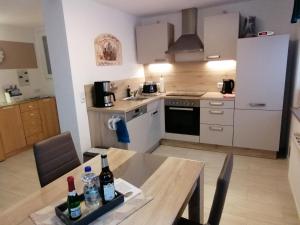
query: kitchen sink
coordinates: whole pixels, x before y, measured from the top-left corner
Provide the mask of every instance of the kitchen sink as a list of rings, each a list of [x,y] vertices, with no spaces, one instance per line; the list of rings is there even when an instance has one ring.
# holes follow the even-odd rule
[[[123,100],[128,101],[140,101],[148,99],[148,97],[140,96],[136,96],[138,97],[128,97],[123,99]]]

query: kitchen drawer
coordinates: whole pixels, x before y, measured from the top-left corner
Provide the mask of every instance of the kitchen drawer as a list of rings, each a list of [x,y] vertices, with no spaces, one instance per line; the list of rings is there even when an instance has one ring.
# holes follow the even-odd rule
[[[20,111],[23,112],[34,110],[38,110],[39,109],[38,104],[38,102],[36,101],[31,101],[33,102],[24,103],[20,104]]]
[[[34,134],[42,132],[42,125],[40,120],[27,120],[29,121],[23,122],[24,129],[25,135],[26,136],[30,136]]]
[[[219,108],[221,109],[211,108],[200,108],[200,123],[209,124],[229,125],[233,125],[233,120],[234,110],[232,109],[225,109]]]
[[[210,125],[205,124],[200,124],[200,143],[212,144],[228,146],[232,146],[233,134],[233,126]]]
[[[200,103],[200,107],[207,108],[226,108],[233,109],[234,107],[234,101],[224,100],[201,100]]]
[[[35,110],[24,112],[21,114],[22,118],[22,120],[23,122],[34,119],[39,119],[40,121],[40,114],[39,110],[35,109]]]
[[[43,138],[43,133],[36,133],[38,134],[29,135],[31,136],[26,136],[26,141],[27,145],[31,145],[36,143],[42,140]]]

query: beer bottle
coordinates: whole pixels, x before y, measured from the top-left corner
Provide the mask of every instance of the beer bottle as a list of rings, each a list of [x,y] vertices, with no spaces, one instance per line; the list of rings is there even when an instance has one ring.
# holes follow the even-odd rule
[[[81,214],[80,201],[80,199],[75,189],[74,181],[74,177],[73,176],[69,176],[67,179],[68,185],[68,191],[69,189],[67,201],[69,216],[71,220],[75,220],[79,218],[80,218]]]
[[[105,203],[114,199],[115,195],[114,179],[113,174],[110,170],[109,167],[107,157],[107,155],[101,155],[102,170],[99,176],[100,186],[100,194],[102,198],[103,203]]]

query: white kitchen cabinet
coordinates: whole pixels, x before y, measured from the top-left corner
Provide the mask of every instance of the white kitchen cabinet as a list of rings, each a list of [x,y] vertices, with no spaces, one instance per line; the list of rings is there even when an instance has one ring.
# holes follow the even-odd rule
[[[239,23],[240,17],[239,13],[230,13],[224,14],[214,16],[204,17],[204,50],[205,58],[209,60],[210,59],[217,59],[221,60],[236,59],[236,50],[237,42],[239,35]]]
[[[212,144],[217,145],[232,146],[233,130],[233,126],[214,125],[206,124],[200,124],[200,143]]]
[[[200,108],[200,123],[203,124],[217,124],[233,126],[233,121],[234,109],[223,109],[205,108]]]
[[[234,101],[225,101],[221,99],[211,99],[209,100],[201,100],[200,103],[200,143],[213,144],[217,145],[232,146],[233,134],[233,128],[234,106]]]
[[[300,212],[300,178],[299,180],[300,174],[300,169],[299,171],[300,165],[300,145],[298,141],[297,140],[297,136],[299,139],[300,131],[300,123],[298,119],[294,116],[292,116],[291,127],[290,138],[289,145],[290,149],[289,162],[288,176],[291,189],[293,195],[295,200],[298,212]]]
[[[276,36],[238,39],[237,60],[236,94],[235,107],[238,109],[253,109],[276,110],[282,110],[284,93],[287,59],[289,40],[289,35],[278,35]]]
[[[174,25],[167,23],[156,23],[158,24],[142,25],[136,27],[136,32],[137,54],[137,59],[138,63],[143,64],[158,63],[170,61],[168,57],[165,53],[168,49],[169,45],[174,42]]]
[[[282,112],[280,111],[249,110],[235,110],[234,121],[234,134],[233,145],[237,147],[241,147],[255,149],[275,151],[279,150],[280,131],[281,125],[281,120]]]
[[[161,109],[160,100],[147,104],[147,113],[137,117],[127,122],[127,126],[130,138],[130,142],[128,145],[128,149],[143,153],[148,152],[153,150],[159,142],[161,138]]]

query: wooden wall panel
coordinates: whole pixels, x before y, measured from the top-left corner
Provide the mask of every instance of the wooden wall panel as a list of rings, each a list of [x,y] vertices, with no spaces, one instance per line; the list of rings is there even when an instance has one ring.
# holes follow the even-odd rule
[[[146,64],[144,67],[146,81],[154,81],[159,82],[160,75],[164,75],[165,85],[166,92],[171,91],[218,91],[217,87],[217,83],[222,81],[224,79],[235,79],[236,75],[236,69],[223,69],[225,70],[217,69],[211,69],[207,66],[207,62],[182,62],[180,63],[174,63],[170,72],[165,73],[157,72],[151,72]]]
[[[4,51],[5,56],[4,60],[0,65],[0,69],[11,69],[30,68],[37,68],[37,64],[35,51],[33,43],[14,42],[8,41],[0,41],[0,49],[3,49]]]

